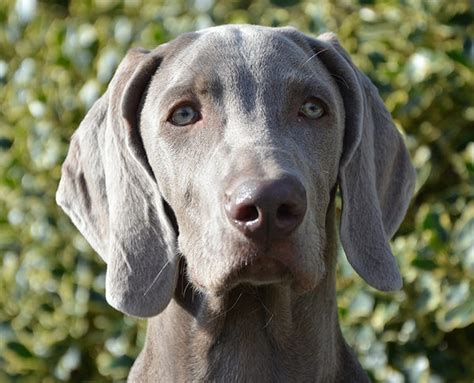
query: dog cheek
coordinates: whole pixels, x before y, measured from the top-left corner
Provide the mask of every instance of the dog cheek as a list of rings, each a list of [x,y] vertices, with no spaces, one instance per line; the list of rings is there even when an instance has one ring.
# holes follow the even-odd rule
[[[222,289],[225,277],[235,266],[235,259],[230,258],[229,255],[234,253],[232,248],[233,244],[232,238],[221,229],[218,235],[208,228],[198,231],[194,230],[187,235],[180,236],[179,245],[181,251],[186,260],[189,279],[196,287],[204,291],[211,292],[216,292]]]
[[[298,265],[304,277],[307,286],[311,288],[316,287],[326,274],[327,268],[324,256],[324,251],[326,239],[326,236],[324,224],[319,224],[322,218],[315,214],[314,208],[307,213],[304,226],[302,226],[297,239],[297,251],[299,259]]]

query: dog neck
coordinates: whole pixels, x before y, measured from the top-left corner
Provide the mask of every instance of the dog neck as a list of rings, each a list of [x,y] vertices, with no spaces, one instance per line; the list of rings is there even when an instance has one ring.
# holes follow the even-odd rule
[[[287,285],[241,286],[224,295],[212,296],[196,292],[191,288],[186,289],[187,283],[185,273],[181,273],[176,293],[166,310],[156,317],[149,320],[145,346],[133,367],[129,377],[131,382],[182,381],[256,381],[260,382],[315,381],[320,382],[343,381],[368,381],[367,377],[341,335],[337,313],[335,285],[335,262],[337,254],[337,246],[333,246],[325,253],[328,272],[315,289],[299,296]]]

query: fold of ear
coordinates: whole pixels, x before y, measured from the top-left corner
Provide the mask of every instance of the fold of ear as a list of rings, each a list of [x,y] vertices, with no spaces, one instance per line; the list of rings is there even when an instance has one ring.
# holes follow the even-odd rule
[[[375,87],[365,75],[356,68],[333,34],[329,33],[309,40],[310,45],[331,74],[336,79],[344,104],[346,114],[343,152],[339,167],[339,184],[341,189],[343,205],[340,230],[341,241],[349,261],[360,276],[370,285],[380,290],[385,291],[400,289],[402,282],[396,261],[392,254],[388,241],[395,233],[404,217],[413,193],[415,181],[415,173],[402,137],[396,128]]]
[[[94,249],[107,262],[106,283],[106,298],[110,305],[127,314],[140,317],[149,317],[158,314],[167,306],[174,292],[177,276],[177,261],[176,240],[174,231],[164,211],[163,202],[143,148],[138,127],[138,116],[142,96],[153,74],[160,65],[163,47],[151,52],[139,49],[131,50],[119,66],[106,93],[96,102],[72,137],[69,151],[62,169],[62,176],[57,193],[57,202],[62,207]]]

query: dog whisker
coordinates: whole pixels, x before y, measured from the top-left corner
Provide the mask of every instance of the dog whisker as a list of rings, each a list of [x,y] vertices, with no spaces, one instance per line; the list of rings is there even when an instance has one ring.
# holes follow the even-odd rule
[[[192,68],[182,60],[178,57],[175,55],[173,55],[179,62],[185,66],[190,70],[196,75],[198,75],[198,73]]]
[[[274,316],[273,312],[270,317],[266,323],[263,327],[263,329],[267,328],[268,326],[272,320]]]
[[[189,280],[186,284],[185,288],[184,286],[184,291],[182,292],[183,298],[186,294],[187,290],[189,287],[190,286],[192,286],[192,284]]]
[[[235,301],[230,308],[221,313],[218,314],[211,319],[216,319],[224,315],[225,315],[231,311],[237,304],[241,297],[242,297],[243,293],[241,292]]]
[[[170,264],[170,260],[168,259],[167,261],[158,273],[154,279],[151,283],[150,285],[143,294],[143,296],[146,296],[151,289],[157,281],[158,280],[160,276],[168,265]]]
[[[321,50],[317,52],[316,52],[312,55],[304,62],[301,64],[300,65],[297,69],[298,70],[300,69],[310,61],[316,57],[320,54],[328,50],[330,48],[326,48]]]
[[[272,320],[274,316],[274,313],[269,309],[268,308],[264,303],[262,299],[257,295],[256,296],[257,298],[266,312],[269,314],[270,314],[270,316],[263,328],[264,329],[269,325]]]
[[[339,81],[343,83],[348,90],[349,88],[349,87],[347,83],[343,77],[335,74],[331,73],[331,76],[335,78],[337,82],[338,81]]]

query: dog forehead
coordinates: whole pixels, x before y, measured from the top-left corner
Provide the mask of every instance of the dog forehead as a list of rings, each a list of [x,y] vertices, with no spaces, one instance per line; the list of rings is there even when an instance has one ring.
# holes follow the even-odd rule
[[[309,45],[305,40],[305,35],[292,28],[275,28],[246,25],[226,25],[206,29],[181,36],[171,42],[160,71],[154,79],[160,83],[159,87],[161,94],[165,89],[180,88],[191,88],[205,91],[213,88],[218,89],[223,88],[236,89],[243,88],[251,90],[257,87],[261,89],[266,88],[276,91],[275,86],[279,87],[282,82],[291,82],[315,77],[316,82],[325,83],[332,82],[330,74],[311,49]]]
[[[275,28],[250,25],[224,25],[201,30],[195,33],[200,38],[196,40],[196,46],[200,45],[205,49],[212,49],[213,47],[221,51],[226,51],[231,54],[236,52],[245,53],[250,53],[255,52],[257,57],[267,51],[274,51],[290,45],[294,45],[291,38],[293,35],[288,28]],[[296,30],[292,30],[296,35],[301,33]],[[248,59],[252,59],[251,55]]]
[[[254,75],[269,75],[296,67],[309,57],[311,51],[309,46],[303,47],[295,42],[290,34],[284,33],[285,29],[253,26],[247,25],[239,26],[227,25],[208,29],[198,33],[198,37],[192,46],[192,50],[188,58],[190,63],[195,65],[199,68],[217,67],[221,73],[226,72],[238,73],[238,68],[246,67]]]

